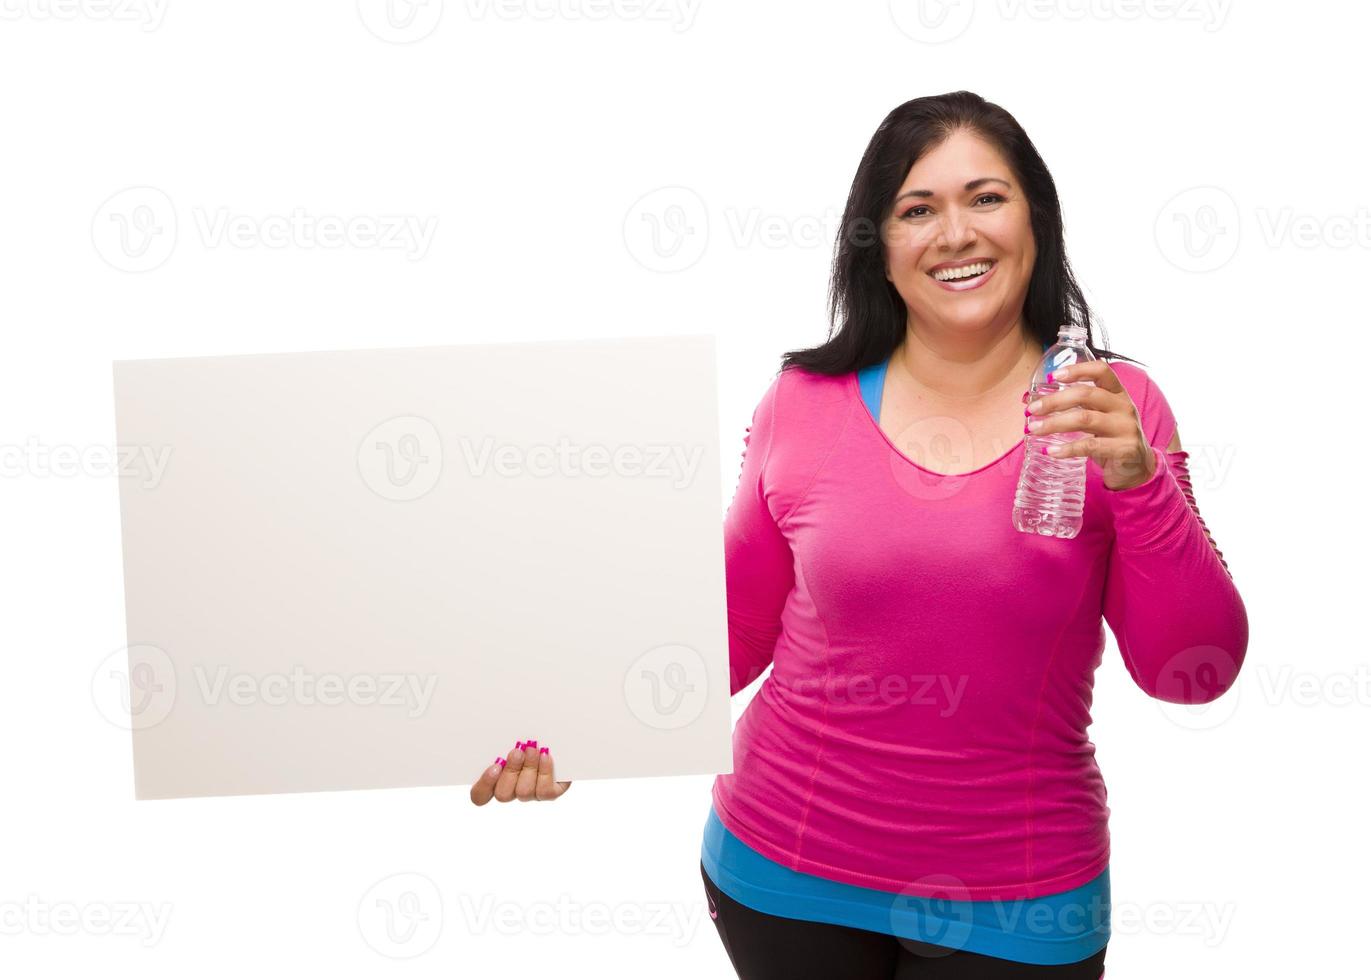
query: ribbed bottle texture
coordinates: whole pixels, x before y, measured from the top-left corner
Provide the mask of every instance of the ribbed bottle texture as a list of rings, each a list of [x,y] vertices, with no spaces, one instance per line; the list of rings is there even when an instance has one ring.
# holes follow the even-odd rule
[[[1062,538],[1074,538],[1081,528],[1085,497],[1087,457],[1054,458],[1043,451],[1046,445],[1070,443],[1086,436],[1080,432],[1056,432],[1043,435],[1026,434],[1024,459],[1015,496],[1012,517],[1014,526],[1018,531]],[[1057,342],[1044,353],[1029,384],[1030,401],[1078,385],[1094,385],[1089,381],[1078,381],[1067,384],[1046,381],[1048,374],[1074,363],[1097,360],[1088,348],[1085,327],[1064,324],[1059,329]]]

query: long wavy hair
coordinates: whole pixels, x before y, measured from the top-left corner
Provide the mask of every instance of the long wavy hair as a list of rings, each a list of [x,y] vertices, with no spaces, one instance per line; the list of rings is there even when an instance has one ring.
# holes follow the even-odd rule
[[[1029,201],[1031,227],[1037,251],[1024,305],[1025,324],[1043,345],[1055,343],[1060,325],[1074,323],[1085,327],[1089,349],[1099,359],[1134,360],[1095,345],[1091,313],[1066,257],[1060,204],[1055,184],[1041,156],[1013,115],[971,91],[911,99],[890,112],[879,126],[865,150],[849,193],[835,247],[828,297],[829,337],[821,346],[785,352],[781,369],[797,366],[826,375],[844,374],[888,359],[906,335],[907,311],[903,299],[887,277],[884,235],[880,233],[898,190],[914,163],[958,131],[971,131],[996,147],[1011,166]]]

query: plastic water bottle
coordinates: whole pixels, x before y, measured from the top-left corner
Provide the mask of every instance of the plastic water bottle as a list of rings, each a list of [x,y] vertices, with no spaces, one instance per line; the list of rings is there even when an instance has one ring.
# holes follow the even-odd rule
[[[1069,443],[1085,437],[1082,432],[1052,432],[1044,435],[1026,434],[1024,459],[1015,496],[1012,518],[1015,528],[1022,532],[1064,538],[1074,538],[1081,528],[1085,494],[1087,457],[1081,456],[1059,459],[1042,451],[1048,445]],[[1044,353],[1030,382],[1030,400],[1064,390],[1075,385],[1094,385],[1089,381],[1047,383],[1047,374],[1074,363],[1097,360],[1087,346],[1087,332],[1083,326],[1070,324],[1060,326],[1057,342]]]

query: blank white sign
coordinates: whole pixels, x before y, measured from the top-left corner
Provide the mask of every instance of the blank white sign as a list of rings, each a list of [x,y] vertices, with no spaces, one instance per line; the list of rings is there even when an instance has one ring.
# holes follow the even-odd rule
[[[128,649],[128,689],[137,799],[467,784],[520,739],[551,747],[560,780],[731,772],[730,721],[714,341],[710,335],[124,361],[114,364]]]

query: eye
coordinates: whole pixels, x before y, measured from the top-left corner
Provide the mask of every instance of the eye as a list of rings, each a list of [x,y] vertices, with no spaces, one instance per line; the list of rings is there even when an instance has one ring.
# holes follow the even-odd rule
[[[1002,203],[1006,199],[1001,195],[993,192],[980,195],[975,199],[975,203],[979,204],[988,200],[991,203]],[[927,211],[928,206],[924,205],[917,205],[904,212],[901,216],[903,218],[918,217],[922,217],[925,215],[915,212]]]

